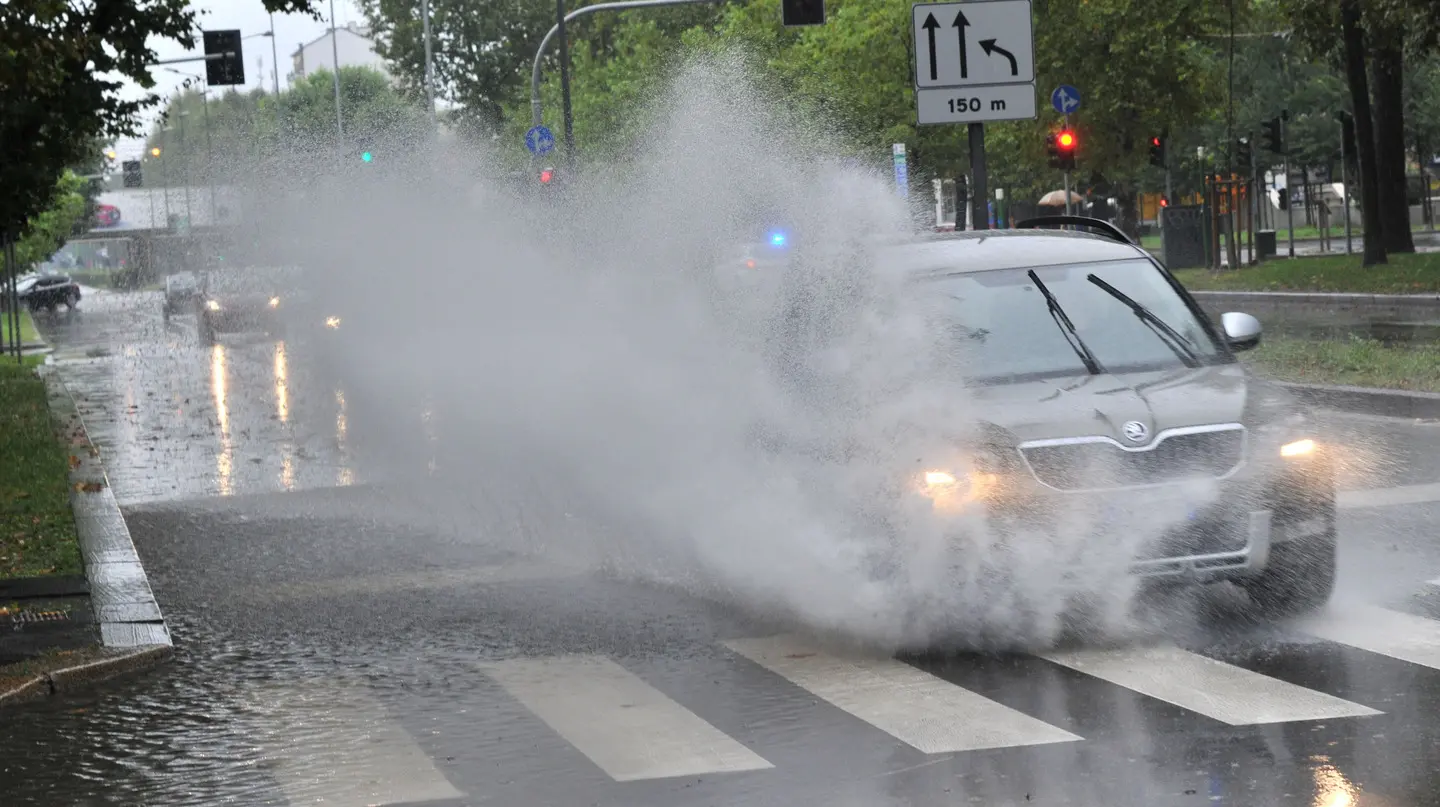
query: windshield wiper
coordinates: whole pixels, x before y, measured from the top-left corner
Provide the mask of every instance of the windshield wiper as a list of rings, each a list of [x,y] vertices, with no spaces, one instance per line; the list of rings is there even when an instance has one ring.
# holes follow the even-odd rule
[[[1192,368],[1199,367],[1201,363],[1196,353],[1187,341],[1171,326],[1143,305],[1092,273],[1087,276],[1087,280],[1130,308],[1139,320],[1150,328],[1181,360],[1186,366]]]
[[[1088,372],[1095,376],[1105,372],[1092,353],[1080,338],[1078,331],[1053,294],[1041,280],[1033,269],[1028,271],[1028,276],[1045,298],[1049,312],[1070,345],[1082,361]]]

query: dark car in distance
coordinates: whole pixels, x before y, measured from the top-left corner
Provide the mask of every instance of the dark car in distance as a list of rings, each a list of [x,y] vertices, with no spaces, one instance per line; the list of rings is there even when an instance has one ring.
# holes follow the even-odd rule
[[[183,271],[167,276],[165,283],[165,295],[161,311],[166,322],[174,315],[194,311],[203,299],[203,289],[198,274],[188,271]]]
[[[214,344],[218,333],[263,332],[277,337],[285,332],[282,303],[293,295],[293,279],[283,270],[255,267],[245,267],[206,273],[203,277],[198,314],[197,331],[201,344]]]

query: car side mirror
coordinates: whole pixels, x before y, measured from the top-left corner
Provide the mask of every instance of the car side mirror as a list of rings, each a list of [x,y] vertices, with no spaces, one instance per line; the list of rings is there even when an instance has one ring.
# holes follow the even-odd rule
[[[1227,312],[1221,316],[1221,325],[1228,343],[1233,351],[1246,351],[1256,347],[1261,343],[1262,327],[1259,321],[1253,316],[1245,313],[1235,312]]]

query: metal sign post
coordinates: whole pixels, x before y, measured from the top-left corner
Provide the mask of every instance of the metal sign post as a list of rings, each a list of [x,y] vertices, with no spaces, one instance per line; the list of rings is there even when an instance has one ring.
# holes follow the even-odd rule
[[[912,32],[915,61],[914,78],[918,125],[967,124],[971,169],[970,203],[973,229],[989,229],[987,178],[984,142],[984,122],[1037,118],[1032,11],[1030,0],[991,0],[981,3],[919,3],[912,5]]]

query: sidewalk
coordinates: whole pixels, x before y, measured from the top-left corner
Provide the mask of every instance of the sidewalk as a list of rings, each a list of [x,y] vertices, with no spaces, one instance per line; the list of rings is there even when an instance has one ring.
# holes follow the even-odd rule
[[[73,400],[54,370],[30,357],[24,367],[7,367],[3,382],[10,385],[10,415],[0,429],[0,442],[26,462],[22,472],[9,475],[0,486],[5,516],[21,531],[8,535],[10,550],[0,554],[0,581],[0,707],[44,697],[156,664],[171,653],[171,640],[101,466]],[[37,406],[41,417],[53,430],[53,439],[35,422]],[[50,347],[41,343],[32,352],[48,352]]]

